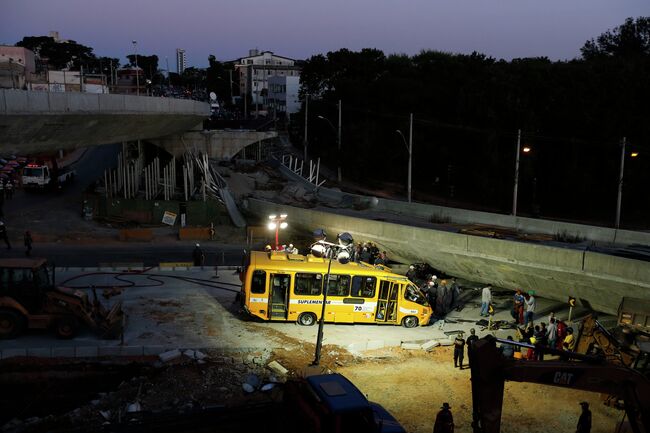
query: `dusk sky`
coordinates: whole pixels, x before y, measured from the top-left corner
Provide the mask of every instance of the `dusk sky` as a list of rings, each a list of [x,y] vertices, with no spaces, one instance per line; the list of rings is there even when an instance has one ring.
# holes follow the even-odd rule
[[[461,53],[476,51],[498,58],[546,56],[554,60],[575,58],[585,41],[621,24],[626,17],[650,16],[650,0],[333,0],[318,2],[310,0],[183,0],[111,0],[103,2],[83,0],[0,0],[0,44],[14,44],[26,36],[47,35],[50,30],[59,30],[60,36],[94,48],[95,54],[120,58],[123,63],[126,55],[133,51],[131,40],[138,40],[138,53],[159,55],[161,68],[165,68],[165,57],[169,58],[170,69],[175,72],[175,48],[186,49],[189,66],[207,67],[207,56],[212,53],[221,61],[232,60],[247,55],[249,49],[269,50],[284,56],[301,59],[345,47],[354,50],[367,47],[380,49],[387,53],[415,54],[424,49]]]

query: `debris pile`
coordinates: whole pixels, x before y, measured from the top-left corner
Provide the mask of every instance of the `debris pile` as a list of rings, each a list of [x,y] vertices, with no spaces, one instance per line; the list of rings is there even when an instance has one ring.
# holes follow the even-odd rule
[[[280,401],[282,385],[292,373],[279,362],[273,359],[271,351],[239,353],[208,353],[193,349],[176,349],[165,352],[150,360],[154,367],[147,374],[135,376],[116,384],[111,392],[99,392],[84,404],[63,414],[11,420],[0,427],[1,431],[10,433],[48,431],[63,431],[71,429],[99,430],[101,426],[141,422],[155,414],[184,414],[195,413],[218,407],[233,407],[251,404],[260,404]]]

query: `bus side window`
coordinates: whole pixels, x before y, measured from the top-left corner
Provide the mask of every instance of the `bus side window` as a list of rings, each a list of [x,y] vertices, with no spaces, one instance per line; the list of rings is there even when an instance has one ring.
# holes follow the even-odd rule
[[[363,297],[370,298],[374,297],[375,293],[376,281],[377,281],[375,277],[359,276],[354,276],[352,282],[352,291],[351,296],[356,297]]]
[[[344,297],[348,296],[350,289],[350,276],[346,275],[330,275],[330,278],[327,293],[328,296],[340,296]]]
[[[296,273],[295,282],[294,293],[298,295],[317,296],[321,294],[322,284],[322,277],[320,274],[302,273]]]
[[[261,294],[265,293],[266,285],[266,272],[261,270],[257,270],[253,272],[251,284],[250,292],[256,294]]]

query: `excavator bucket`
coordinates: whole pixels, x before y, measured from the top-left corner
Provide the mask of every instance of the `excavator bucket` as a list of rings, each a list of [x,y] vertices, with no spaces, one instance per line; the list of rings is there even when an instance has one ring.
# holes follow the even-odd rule
[[[105,316],[98,318],[97,328],[101,333],[101,337],[105,339],[114,339],[118,338],[122,335],[126,316],[125,315],[122,309],[122,301],[119,301],[111,308]]]

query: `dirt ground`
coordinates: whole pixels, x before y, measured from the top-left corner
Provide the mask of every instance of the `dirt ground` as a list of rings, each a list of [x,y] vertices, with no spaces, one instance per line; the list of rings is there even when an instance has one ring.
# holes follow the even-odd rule
[[[374,353],[377,358],[340,367],[336,370],[351,380],[370,400],[381,404],[399,420],[407,431],[415,433],[431,432],[436,415],[443,402],[449,402],[452,407],[457,433],[471,432],[471,411],[472,405],[469,367],[461,371],[453,367],[452,347],[442,347],[428,353],[416,353],[395,349],[378,351]],[[508,382],[505,391],[501,432],[506,433],[515,432],[541,433],[574,431],[581,410],[578,402],[590,401],[593,420],[592,433],[615,431],[616,423],[622,418],[623,412],[604,406],[598,394],[542,385]]]

